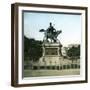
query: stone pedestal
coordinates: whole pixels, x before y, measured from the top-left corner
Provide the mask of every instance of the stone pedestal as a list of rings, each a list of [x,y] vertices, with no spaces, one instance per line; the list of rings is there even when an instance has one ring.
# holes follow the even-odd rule
[[[61,47],[63,46],[59,43],[45,43],[42,45],[43,51],[43,53],[42,62],[44,66],[60,66],[60,61],[62,58]]]

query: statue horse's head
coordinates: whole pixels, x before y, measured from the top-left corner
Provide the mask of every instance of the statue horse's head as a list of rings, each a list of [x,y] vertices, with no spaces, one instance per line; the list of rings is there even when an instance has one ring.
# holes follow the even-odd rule
[[[62,30],[58,30],[60,31],[56,31],[55,36],[56,38],[61,32],[62,34]]]
[[[45,32],[45,30],[44,29],[40,29],[39,32]]]

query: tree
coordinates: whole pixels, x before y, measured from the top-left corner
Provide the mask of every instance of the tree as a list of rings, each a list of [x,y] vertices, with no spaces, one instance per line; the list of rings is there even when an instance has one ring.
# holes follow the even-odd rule
[[[26,37],[24,37],[24,59],[25,61],[30,60],[36,61],[39,60],[39,59],[42,55],[42,41],[40,41],[33,39],[29,39]]]
[[[32,40],[31,38],[30,43],[30,47],[29,49],[30,59],[34,61],[40,60],[39,59],[42,55],[42,42],[40,41]]]
[[[30,44],[30,40],[26,37],[24,35],[24,60],[27,61],[29,60],[29,52]]]
[[[72,60],[73,63],[73,60],[76,60],[80,58],[80,45],[78,45],[78,47],[73,46],[67,50],[67,56],[71,58],[70,59]]]

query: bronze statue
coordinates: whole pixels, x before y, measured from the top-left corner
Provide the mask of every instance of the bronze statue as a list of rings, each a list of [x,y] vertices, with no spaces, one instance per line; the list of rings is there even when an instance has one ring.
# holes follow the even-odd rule
[[[48,29],[47,28],[47,32],[54,35],[56,31],[57,30],[53,27],[51,22],[50,21],[50,25]]]
[[[57,42],[58,41],[57,37],[62,31],[61,30],[57,31],[56,30],[52,25],[51,21],[50,24],[49,28],[45,30],[43,29],[40,30],[40,32],[44,32],[44,37],[43,41],[48,42],[49,42],[48,38],[49,40],[50,38],[51,42]]]

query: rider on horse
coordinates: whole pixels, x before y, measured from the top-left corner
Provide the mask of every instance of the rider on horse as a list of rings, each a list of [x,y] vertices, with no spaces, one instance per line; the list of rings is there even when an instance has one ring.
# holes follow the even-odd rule
[[[56,30],[52,25],[52,23],[50,21],[50,25],[48,29],[47,28],[47,32],[53,35],[55,34]]]
[[[40,29],[40,32],[44,32],[45,37],[44,35],[44,41],[48,41],[48,39],[50,39],[52,43],[53,40],[53,42],[57,42],[59,40],[57,39],[58,35],[62,32],[61,30],[57,31],[56,30],[52,25],[51,21],[50,23],[50,27],[49,25],[48,29],[44,30],[45,29]]]

